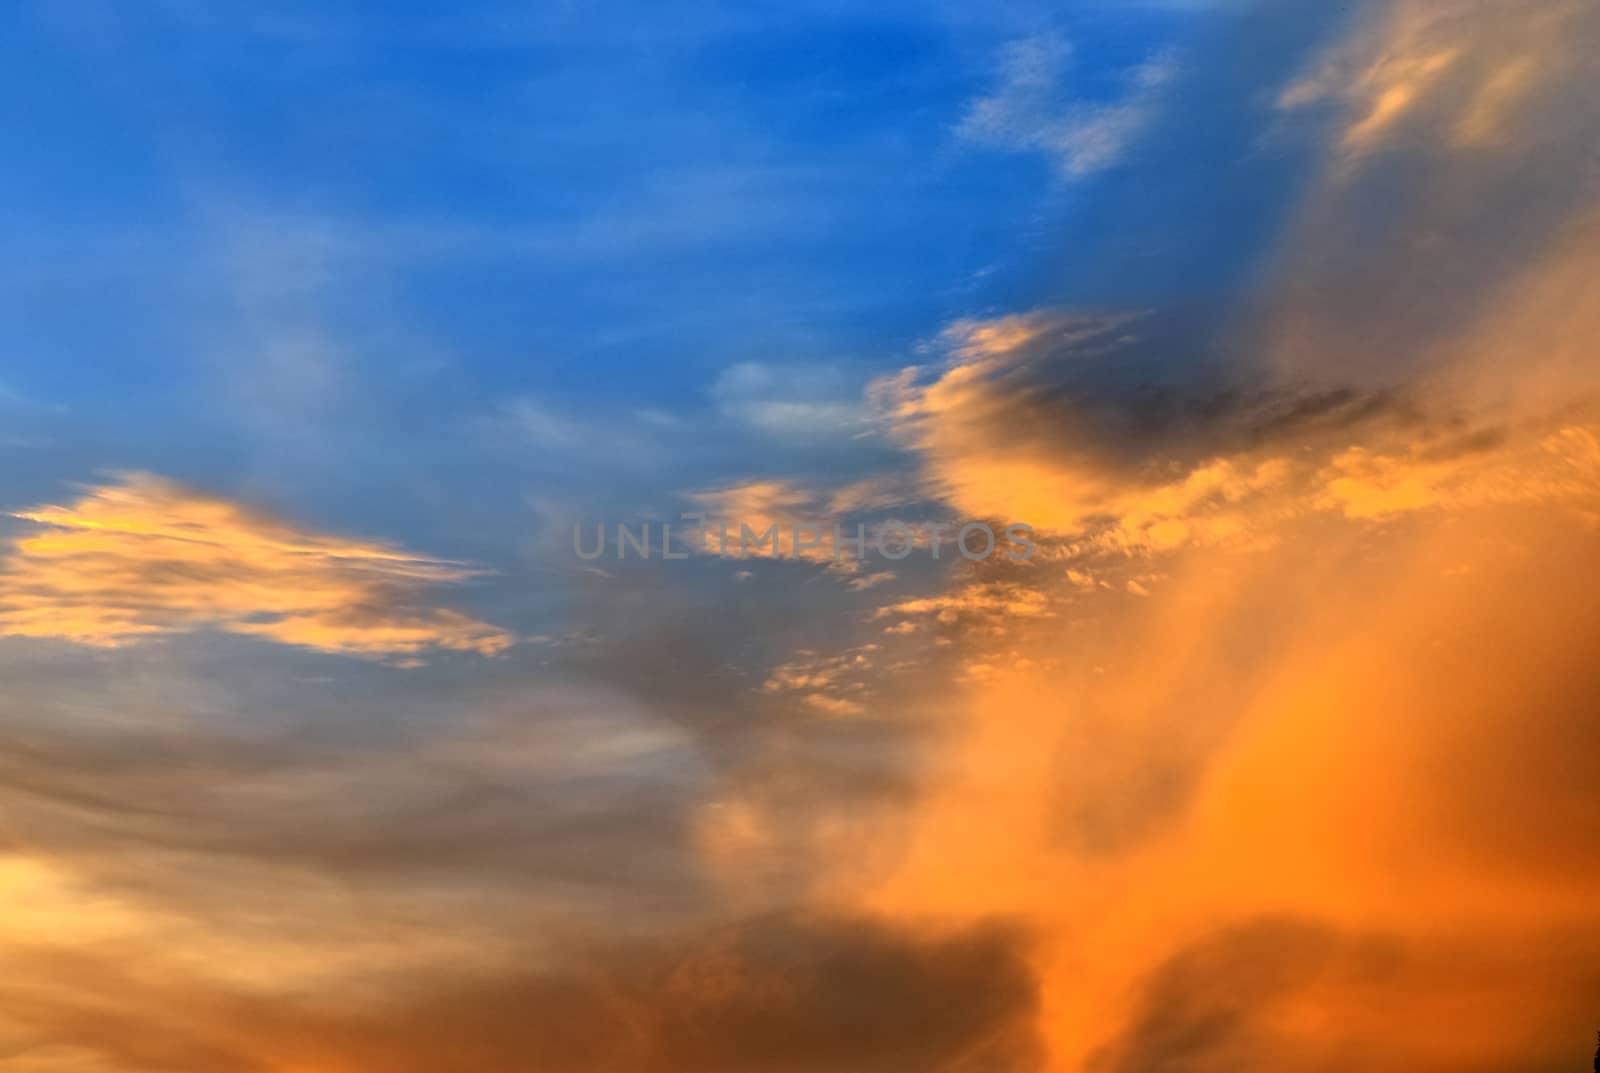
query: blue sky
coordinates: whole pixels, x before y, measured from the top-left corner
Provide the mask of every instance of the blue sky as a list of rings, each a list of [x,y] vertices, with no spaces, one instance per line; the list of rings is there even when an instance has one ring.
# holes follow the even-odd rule
[[[277,499],[342,500],[386,458],[467,471],[498,464],[470,430],[510,405],[620,426],[637,413],[724,425],[716,393],[729,369],[754,363],[774,369],[772,389],[844,401],[952,320],[1080,292],[1096,304],[1210,289],[1249,257],[1249,243],[1211,243],[1202,263],[1172,243],[1171,223],[1121,208],[1130,171],[1173,198],[1174,212],[1211,214],[1231,241],[1257,227],[1254,205],[1191,195],[1219,154],[1144,133],[1154,114],[1081,173],[1013,133],[971,137],[973,109],[1011,92],[1008,123],[1037,124],[1081,108],[1148,108],[1133,83],[1143,65],[1164,64],[1178,83],[1201,83],[1183,57],[1231,21],[1211,6],[1107,5],[1014,7],[786,5],[768,10],[700,4],[659,14],[626,7],[473,5],[447,19],[396,17],[392,8],[277,5],[226,14],[200,5],[23,7],[6,37],[8,273],[4,371],[22,441],[11,498],[102,469],[148,468],[203,482],[265,481]],[[786,445],[740,441],[735,427],[714,466]],[[1033,50],[1039,85],[1014,92],[1018,50]],[[1239,143],[1225,110],[1201,136]]]
[[[146,472],[328,532],[380,539],[486,569],[454,601],[518,636],[599,639],[519,650],[480,673],[517,676],[547,665],[610,677],[621,653],[667,629],[701,637],[705,670],[757,681],[788,647],[876,633],[870,610],[884,593],[762,565],[752,585],[727,563],[624,575],[648,595],[594,588],[569,551],[572,523],[674,518],[709,492],[770,484],[821,513],[824,487],[892,479],[899,487],[877,509],[941,513],[917,486],[918,453],[874,401],[875,383],[943,359],[952,325],[1052,308],[1148,317],[1140,344],[1066,376],[1115,387],[1204,373],[1226,357],[1225,322],[1264,264],[1318,149],[1317,122],[1281,123],[1271,97],[1340,26],[1319,8],[1250,11],[1231,3],[682,6],[477,4],[445,16],[384,5],[40,5],[20,8],[5,39],[8,162],[0,187],[11,245],[3,294],[0,501],[17,510]],[[949,565],[908,563],[899,584],[936,585]],[[328,661],[291,649],[253,659]],[[772,608],[793,621],[749,628]],[[709,654],[732,637],[742,649],[729,659]],[[337,658],[322,673],[363,676]]]

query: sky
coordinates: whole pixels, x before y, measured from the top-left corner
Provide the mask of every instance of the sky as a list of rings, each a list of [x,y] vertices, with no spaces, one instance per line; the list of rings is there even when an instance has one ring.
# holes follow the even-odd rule
[[[1600,10],[1586,0],[1135,0],[718,3],[206,4],[183,0],[21,0],[0,25],[0,961],[0,1067],[8,1073],[1292,1073],[1550,1073],[1587,1067],[1600,1014],[1600,543]]]

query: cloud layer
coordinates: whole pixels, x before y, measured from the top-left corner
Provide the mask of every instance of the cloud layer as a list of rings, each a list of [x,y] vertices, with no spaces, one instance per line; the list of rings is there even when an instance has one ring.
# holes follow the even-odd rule
[[[1199,280],[1171,301],[1137,277],[922,325],[915,357],[855,399],[843,372],[741,357],[678,389],[785,451],[672,474],[635,518],[697,507],[780,535],[741,563],[718,557],[497,562],[508,590],[560,624],[540,646],[446,604],[472,593],[473,566],[307,529],[149,475],[130,476],[15,516],[21,531],[0,565],[0,814],[1,1064],[20,1073],[504,1073],[508,1070],[782,1073],[1316,1073],[1549,1073],[1588,1062],[1600,989],[1600,790],[1595,782],[1600,491],[1599,114],[1591,104],[1600,10],[1573,0],[1365,0],[1333,23],[1293,78],[1257,84],[1232,65],[1258,157],[1201,177],[1221,187],[1260,164],[1286,189],[1248,288],[1224,297]],[[1092,99],[1069,95],[1070,51],[1057,31],[1024,27],[996,82],[950,121],[973,143],[1045,154],[1085,189],[1181,105],[1207,64],[1126,68]],[[801,548],[786,525],[899,517],[1031,523],[1039,552],[1029,560],[911,557],[889,569],[835,567],[830,533]],[[507,449],[571,458],[602,426],[529,394],[488,420]],[[1327,8],[1228,5],[1225,61],[1299,17]],[[664,458],[694,424],[670,415],[621,448]],[[470,654],[400,675],[357,659],[304,661],[286,648],[410,663],[441,650]],[[837,470],[803,429],[874,442]],[[212,660],[204,630],[256,638],[248,660]]]

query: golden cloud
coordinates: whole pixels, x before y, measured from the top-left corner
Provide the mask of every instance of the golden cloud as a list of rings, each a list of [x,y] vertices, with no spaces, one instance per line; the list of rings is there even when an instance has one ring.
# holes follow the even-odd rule
[[[812,486],[781,479],[751,480],[691,494],[691,501],[705,513],[700,543],[691,543],[692,550],[729,557],[792,560],[821,564],[838,573],[857,574],[870,549],[879,542],[897,552],[909,542],[914,547],[927,547],[929,538],[922,528],[893,520],[857,523],[845,520],[911,502],[916,498],[907,482],[895,477],[877,476],[850,482],[837,487]],[[858,592],[893,579],[893,572],[880,571],[852,579],[849,587]],[[689,541],[695,540],[691,521]]]
[[[463,650],[492,656],[513,644],[509,633],[462,614],[421,602],[427,587],[464,581],[479,572],[463,564],[413,555],[392,546],[310,533],[222,498],[203,494],[149,474],[137,474],[89,490],[71,506],[42,506],[14,514],[39,530],[18,540],[0,568],[0,635],[62,639],[91,647],[118,647],[149,637],[209,628],[327,652],[368,657],[412,657],[431,649]]]
[[[1577,0],[1541,0],[1535,3],[1469,3],[1452,0],[1404,0],[1370,22],[1363,30],[1333,49],[1312,72],[1291,84],[1279,97],[1280,108],[1296,109],[1331,100],[1338,105],[1342,127],[1334,144],[1339,153],[1352,158],[1371,153],[1407,135],[1413,143],[1448,150],[1487,150],[1513,146],[1532,133],[1515,122],[1537,95],[1572,74],[1574,65],[1587,59],[1574,53],[1572,41],[1583,34],[1586,6]]]
[[[1282,527],[1298,519],[1331,514],[1378,521],[1421,512],[1492,506],[1541,505],[1587,513],[1600,495],[1600,423],[1582,391],[1544,391],[1541,411],[1508,410],[1503,395],[1469,409],[1474,397],[1437,379],[1408,392],[1339,390],[1305,393],[1274,389],[1167,399],[1155,415],[1140,411],[1145,400],[1084,393],[1051,382],[1053,374],[1082,360],[1084,346],[1116,348],[1137,340],[1122,320],[1079,319],[1090,326],[1047,346],[1026,324],[1073,322],[1065,313],[1045,311],[993,323],[964,321],[945,336],[955,342],[943,367],[909,370],[875,387],[888,419],[921,459],[924,483],[965,516],[1023,520],[1042,533],[1040,561],[1059,561],[1085,581],[1109,563],[1132,566],[1197,545],[1242,549],[1273,543]],[[993,589],[977,586],[960,595],[921,598],[899,606],[900,613],[957,612],[994,604]],[[1491,368],[1481,340],[1513,336],[1503,324],[1487,321],[1457,346],[1456,370]],[[1560,360],[1565,384],[1583,382],[1576,342],[1541,350],[1544,369]],[[1001,609],[1010,615],[1042,611],[1039,592]],[[1533,321],[1520,300],[1508,315],[1516,325]],[[1570,297],[1580,259],[1560,292]],[[1544,295],[1537,310],[1546,315],[1553,302]]]
[[[832,532],[816,529],[823,518],[821,496],[812,490],[792,482],[780,480],[754,480],[696,494],[693,499],[715,522],[707,521],[704,550],[731,556],[788,559],[801,558],[815,562],[833,562]],[[810,526],[813,530],[802,533],[803,542],[815,538],[818,543],[796,547],[796,526]],[[846,566],[848,561],[841,559],[839,566]],[[718,522],[726,524],[720,531]]]

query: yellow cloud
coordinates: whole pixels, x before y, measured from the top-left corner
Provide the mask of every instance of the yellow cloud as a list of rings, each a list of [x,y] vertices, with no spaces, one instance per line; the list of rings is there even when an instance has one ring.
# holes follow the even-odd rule
[[[945,622],[954,622],[966,617],[981,619],[1030,618],[1047,617],[1051,614],[1049,596],[1033,587],[1019,584],[992,582],[973,584],[946,594],[902,601],[879,608],[874,614],[874,618],[934,616]]]
[[[860,715],[865,709],[861,703],[845,698],[835,697],[824,694],[810,694],[805,699],[806,704],[827,715]]]
[[[477,572],[461,564],[413,555],[391,546],[311,533],[219,497],[206,495],[146,473],[91,489],[71,506],[43,506],[14,514],[39,528],[18,540],[0,568],[0,635],[63,639],[88,646],[115,647],[156,635],[210,628],[328,652],[371,657],[413,656],[430,649],[454,649],[491,655],[510,647],[512,636],[493,626],[421,601],[427,586],[463,581]]]
[[[741,557],[790,559],[799,558],[822,562],[833,560],[832,533],[803,532],[800,548],[796,547],[796,526],[816,526],[824,519],[819,496],[815,492],[784,480],[754,480],[696,494],[693,499],[707,514],[705,550],[710,553]],[[820,542],[805,547],[812,537]],[[765,539],[775,526],[775,534]]]
[[[869,679],[876,673],[875,658],[880,646],[870,643],[828,657],[806,649],[797,652],[795,658],[773,668],[761,689],[766,695],[796,697],[809,707],[829,715],[855,715],[866,710],[858,698],[869,691]]]

